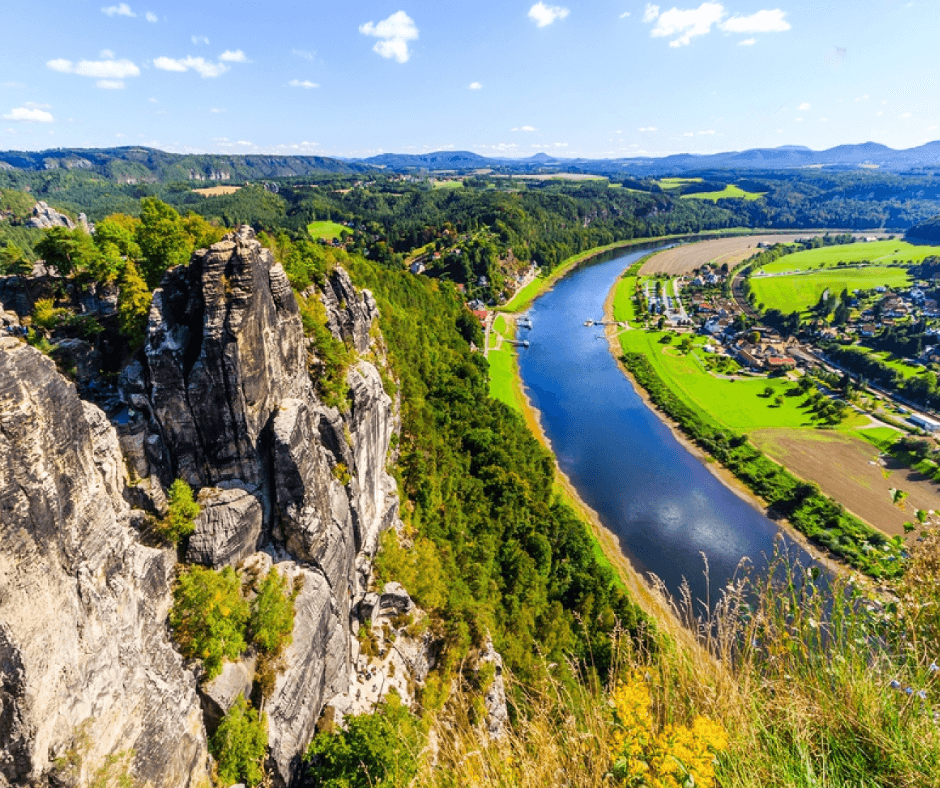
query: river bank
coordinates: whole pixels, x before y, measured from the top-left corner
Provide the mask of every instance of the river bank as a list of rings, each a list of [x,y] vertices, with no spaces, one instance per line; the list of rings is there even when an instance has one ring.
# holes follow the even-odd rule
[[[619,342],[619,331],[613,326],[606,326],[606,332],[609,349],[619,368],[646,406],[655,413],[680,445],[700,462],[717,480],[738,497],[779,525],[791,538],[812,555],[815,560],[831,572],[846,574],[854,571],[844,563],[821,551],[787,520],[774,518],[766,502],[753,494],[749,488],[728,469],[708,454],[682,431],[680,424],[672,419],[655,404],[644,387],[639,384],[625,364],[620,360],[623,352]],[[613,321],[613,304],[618,284],[614,283],[604,303],[604,321]]]

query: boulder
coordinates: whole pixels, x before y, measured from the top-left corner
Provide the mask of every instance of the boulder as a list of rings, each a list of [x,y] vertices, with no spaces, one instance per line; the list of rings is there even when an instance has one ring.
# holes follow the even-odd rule
[[[204,488],[198,492],[198,500],[201,510],[195,521],[195,530],[189,539],[186,556],[188,562],[202,564],[216,569],[226,566],[235,566],[245,558],[255,552],[262,532],[262,506],[256,492],[239,482],[229,482],[223,487]]]

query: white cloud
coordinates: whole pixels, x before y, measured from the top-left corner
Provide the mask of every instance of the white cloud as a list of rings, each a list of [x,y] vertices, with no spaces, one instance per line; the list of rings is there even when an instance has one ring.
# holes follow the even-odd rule
[[[53,122],[54,119],[51,113],[42,109],[25,106],[12,109],[10,112],[3,115],[4,120],[27,122],[37,122],[44,123]]]
[[[802,102],[798,107],[798,111],[803,112],[809,111],[811,107],[810,103],[806,102]]]
[[[393,59],[400,63],[406,63],[410,57],[408,42],[419,38],[419,32],[413,20],[403,11],[398,11],[378,23],[369,22],[362,25],[358,28],[360,33],[380,39],[374,46],[373,50],[384,58]]]
[[[621,19],[629,17],[631,14],[631,12],[627,11],[622,13],[619,16]]]
[[[522,126],[511,129],[511,131],[516,132],[534,132],[538,129],[529,125]]]
[[[747,39],[743,39],[737,43],[741,46],[752,46],[756,43],[756,39],[752,38]]]
[[[704,130],[702,131],[697,132],[697,135],[702,136],[708,136],[716,134],[715,130]]]
[[[136,15],[126,3],[123,2],[117,5],[101,8],[102,12],[109,16],[115,16],[136,17]]]
[[[30,102],[24,102],[23,106],[30,109],[50,109],[51,105],[44,103],[34,102],[28,101]]]
[[[713,25],[717,24],[725,14],[724,8],[720,3],[710,2],[703,2],[697,9],[684,9],[673,8],[660,14],[656,19],[656,24],[651,33],[652,37],[668,37],[677,36],[669,43],[672,48],[688,45],[692,38],[709,33]]]
[[[192,35],[191,38],[192,43],[196,45],[209,45],[210,41],[207,36],[202,36]]]
[[[126,86],[123,80],[100,79],[96,83],[96,87],[103,89],[122,89]]]
[[[229,70],[229,66],[222,63],[212,63],[201,57],[187,57],[180,60],[162,56],[155,59],[153,63],[157,69],[175,72],[184,72],[190,69],[194,70],[204,78],[212,78],[220,76]]]
[[[98,54],[100,58],[108,60],[112,59],[116,56],[113,51],[108,49],[104,49]]]
[[[791,29],[791,25],[785,19],[786,13],[780,9],[769,9],[760,11],[748,16],[735,15],[720,24],[721,29],[727,32],[748,34],[774,32],[783,32]]]
[[[482,83],[478,82],[474,81],[476,82],[473,82],[468,85],[468,89],[473,90],[481,90],[483,87]]]
[[[312,61],[315,57],[314,53],[304,50],[296,49],[292,49],[290,54]]]
[[[912,115],[912,113],[908,112],[906,112],[900,115],[901,118],[910,118]]]
[[[242,50],[227,50],[220,55],[220,61],[230,62],[245,63],[251,62],[247,58]]]
[[[566,18],[570,13],[569,9],[558,6],[547,6],[541,0],[529,9],[528,17],[536,23],[537,27],[544,27],[549,25],[558,20]]]
[[[646,127],[641,127],[637,130],[640,132],[654,132],[658,130],[657,127],[651,126],[644,126]]]
[[[716,26],[724,32],[746,34],[776,32],[781,32],[791,29],[791,25],[785,20],[786,13],[779,9],[765,9],[746,16],[737,14],[728,18],[728,13],[722,3],[708,0],[696,8],[682,9],[674,7],[662,13],[658,5],[646,4],[644,15],[644,23],[656,23],[651,33],[652,37],[671,37],[670,46],[674,48],[688,45],[694,37],[706,35]],[[755,38],[738,42],[742,45],[749,46],[755,44]]]
[[[216,114],[220,114],[226,112],[226,110],[225,109],[217,108],[210,108],[210,113]]]
[[[318,88],[319,84],[313,82],[308,80],[292,79],[288,84],[293,87],[298,87],[308,89]]]
[[[47,62],[47,67],[55,71],[70,73],[92,78],[106,80],[119,80],[140,75],[140,69],[132,61],[125,59],[118,60],[108,59],[97,61],[82,60],[76,63],[66,59],[55,59]]]
[[[693,137],[695,133],[691,132],[687,132],[682,135],[685,137]]]
[[[150,11],[147,11],[145,15],[146,21],[150,23],[155,23],[159,21],[157,15]]]
[[[157,103],[157,99],[153,97],[151,97],[147,100],[151,103]]]

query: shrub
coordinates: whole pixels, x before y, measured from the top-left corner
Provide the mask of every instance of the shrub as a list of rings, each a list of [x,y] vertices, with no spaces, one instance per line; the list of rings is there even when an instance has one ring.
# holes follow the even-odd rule
[[[231,567],[219,571],[193,566],[181,574],[174,590],[174,602],[169,619],[176,640],[184,657],[201,659],[206,671],[206,680],[210,680],[219,674],[224,660],[237,658],[246,648],[244,633],[249,616],[249,604],[242,598],[239,578]]]
[[[250,640],[264,654],[276,658],[290,642],[294,624],[294,603],[300,588],[292,590],[288,589],[288,581],[278,573],[276,568],[272,567],[263,581],[256,597],[252,600],[248,628]]]
[[[210,751],[217,761],[219,784],[226,786],[241,782],[250,787],[258,785],[264,780],[263,762],[268,740],[266,714],[258,715],[257,711],[249,706],[243,695],[239,695],[235,702],[226,714],[209,743]]]
[[[385,703],[373,715],[363,715],[347,718],[347,729],[319,733],[310,745],[303,759],[311,766],[309,774],[316,788],[389,788],[408,785],[417,773],[418,763],[417,758],[424,746],[425,735],[419,722],[401,702],[396,693],[390,693]]]
[[[182,538],[193,533],[195,526],[194,520],[199,514],[201,510],[199,504],[194,501],[192,490],[188,484],[182,479],[177,479],[170,487],[168,498],[168,513],[159,529],[162,535],[174,545],[178,544]]]
[[[133,261],[127,261],[120,282],[120,291],[117,308],[119,325],[121,332],[127,340],[131,348],[136,348],[143,344],[146,336],[146,328],[151,300],[151,293]]]

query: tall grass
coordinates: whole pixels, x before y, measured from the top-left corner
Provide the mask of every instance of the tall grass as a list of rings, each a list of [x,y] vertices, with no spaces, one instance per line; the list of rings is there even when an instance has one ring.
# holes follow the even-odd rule
[[[508,678],[514,724],[500,740],[490,742],[470,712],[472,698],[456,692],[444,714],[435,723],[436,754],[424,766],[416,784],[452,788],[459,786],[546,786],[671,785],[688,787],[692,783],[615,779],[611,774],[623,728],[612,711],[611,693],[631,676],[642,675],[649,693],[654,727],[691,726],[701,715],[721,725],[728,734],[728,747],[717,756],[716,783],[727,787],[898,788],[940,786],[940,683],[937,600],[940,595],[940,539],[935,534],[921,545],[911,564],[917,575],[900,589],[899,604],[880,598],[850,577],[837,577],[824,584],[780,556],[771,571],[760,577],[742,576],[718,594],[721,598],[708,609],[691,598],[688,588],[678,601],[660,600],[673,608],[674,622],[659,621],[657,645],[643,651],[624,635],[616,638],[617,663],[608,684],[602,687],[588,665],[572,666],[583,678],[578,684],[547,678],[539,686],[520,686]]]

